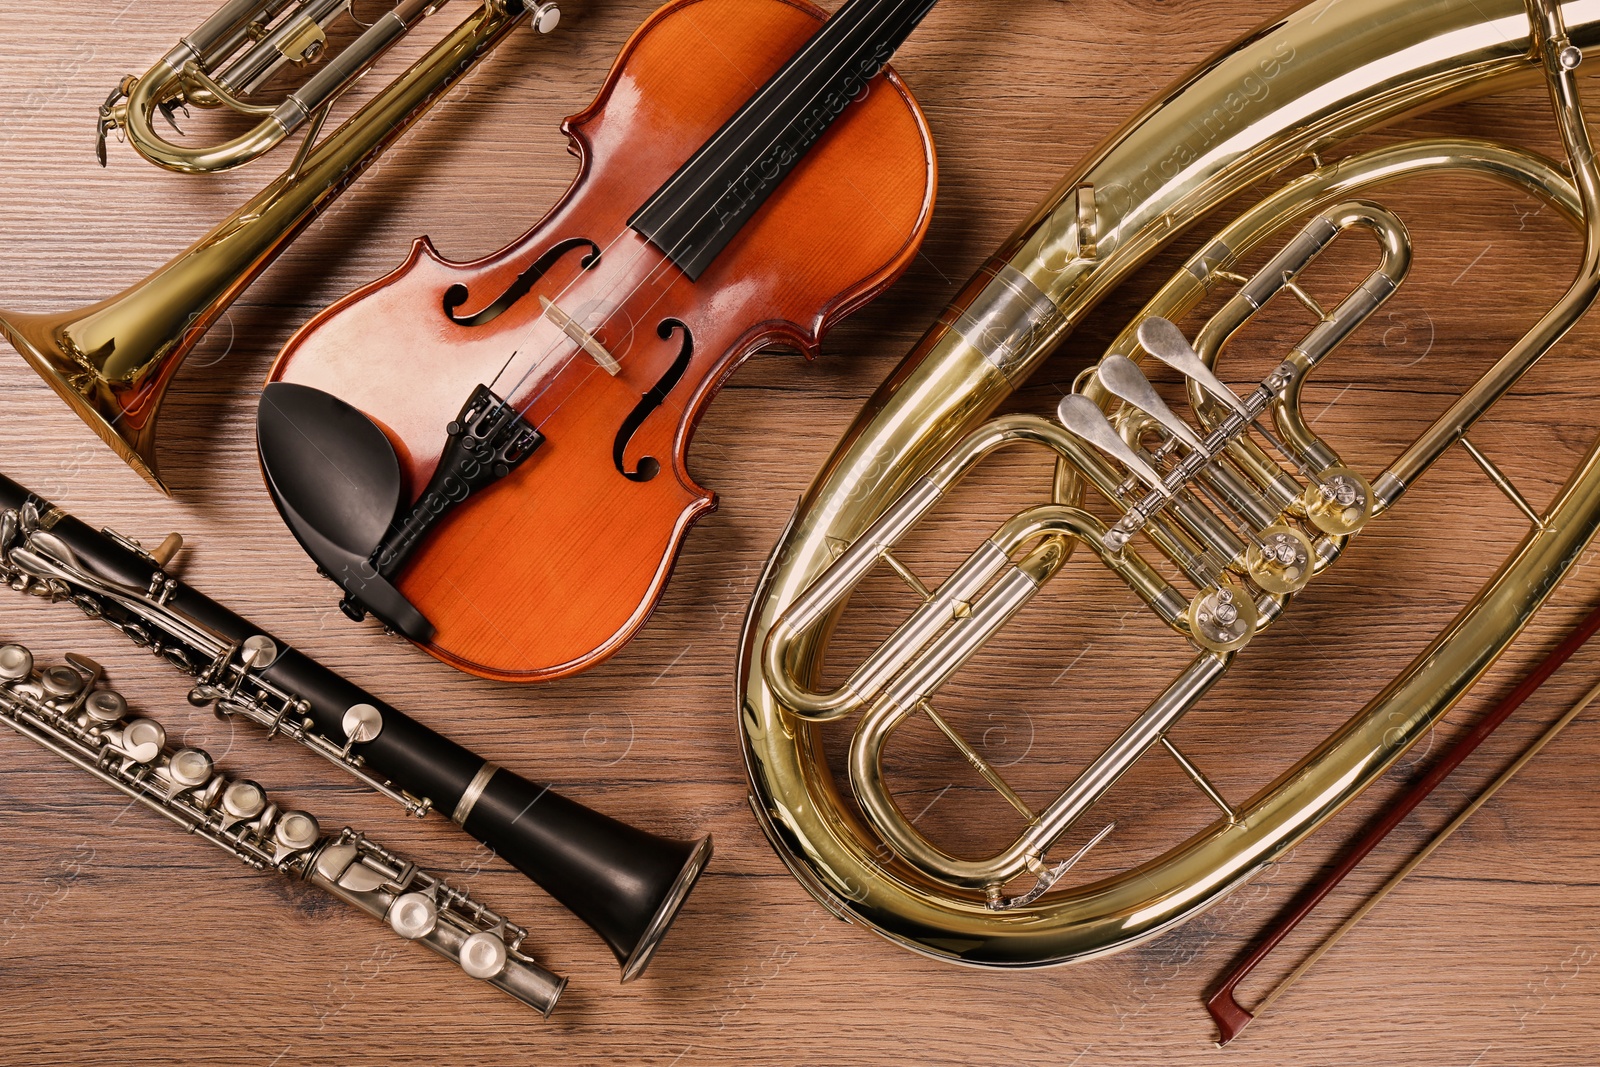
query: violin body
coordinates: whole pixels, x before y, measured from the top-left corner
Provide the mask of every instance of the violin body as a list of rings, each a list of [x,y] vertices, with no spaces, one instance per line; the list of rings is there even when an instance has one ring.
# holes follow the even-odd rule
[[[410,557],[395,584],[436,628],[427,651],[472,674],[513,681],[545,680],[582,670],[617,650],[648,618],[691,522],[714,506],[714,495],[691,478],[685,460],[693,429],[723,380],[755,350],[781,343],[813,356],[828,326],[881,292],[910,264],[929,223],[937,181],[931,135],[914,99],[890,70],[835,120],[709,267],[693,280],[627,225],[631,216],[816,30],[826,13],[800,0],[676,0],[653,14],[627,42],[592,106],[562,124],[581,166],[569,191],[544,219],[505,249],[473,263],[448,263],[420,238],[401,268],[326,309],[290,339],[269,379],[313,386],[354,405],[389,436],[413,500],[426,486],[445,444],[445,429],[474,387],[495,381],[544,438],[537,451],[507,476],[448,512]],[[563,328],[562,319],[578,322],[614,361],[614,375]]]

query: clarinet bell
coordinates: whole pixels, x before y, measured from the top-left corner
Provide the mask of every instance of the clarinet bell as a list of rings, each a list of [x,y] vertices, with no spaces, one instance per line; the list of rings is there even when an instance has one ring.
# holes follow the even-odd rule
[[[624,983],[641,975],[711,857],[714,846],[710,834],[692,842],[667,839],[619,821],[524,778],[501,770],[492,775],[461,821],[463,827],[536,882],[595,931],[618,957]]]

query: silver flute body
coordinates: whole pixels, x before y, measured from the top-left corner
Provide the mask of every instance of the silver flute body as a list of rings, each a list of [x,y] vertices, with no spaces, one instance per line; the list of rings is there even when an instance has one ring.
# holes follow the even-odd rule
[[[203,749],[168,746],[165,729],[156,720],[133,714],[120,693],[101,684],[102,668],[84,656],[68,655],[66,664],[36,669],[32,654],[22,644],[0,644],[0,719],[18,733],[62,757],[194,835],[205,839],[249,866],[303,879],[388,925],[400,937],[418,943],[548,1017],[567,980],[548,971],[520,950],[527,933],[431,872],[347,827],[335,833],[324,832],[315,817],[304,811],[280,808],[255,781],[225,776]]]
[[[94,529],[0,474],[0,579],[17,591],[75,605],[194,678],[189,702],[257,723],[271,735],[292,738],[418,816],[437,810],[526,875],[593,929],[616,955],[626,982],[642,973],[711,856],[712,838],[682,841],[661,837],[610,817],[483,758],[332,671],[171,575],[166,569],[181,540],[175,536],[151,552],[109,530]]]

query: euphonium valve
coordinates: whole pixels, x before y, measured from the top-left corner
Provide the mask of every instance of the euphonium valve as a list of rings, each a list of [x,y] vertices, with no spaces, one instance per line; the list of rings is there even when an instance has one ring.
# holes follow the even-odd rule
[[[1418,5],[1399,0],[1344,0],[1288,13],[1182,80],[1069,176],[977,276],[857,417],[799,506],[759,583],[741,651],[741,718],[753,808],[781,858],[828,908],[914,950],[940,958],[998,967],[1048,966],[1121,950],[1189,919],[1272,863],[1377,779],[1482,678],[1600,530],[1600,442],[1541,513],[1467,434],[1592,305],[1600,288],[1600,180],[1572,73],[1584,46],[1600,40],[1600,25],[1588,11],[1570,29],[1551,0],[1467,0]],[[1229,799],[1168,734],[1308,586],[1343,560],[1350,541],[1383,517],[1445,452],[1458,444],[1531,523],[1526,537],[1472,601],[1396,679],[1316,748],[1244,802]],[[1574,281],[1539,320],[1380,473],[1360,473],[1303,416],[1300,397],[1314,371],[1404,284],[1413,254],[1404,224],[1367,194],[1389,183],[1441,174],[1490,180],[1539,199],[1576,228],[1585,247]],[[1191,655],[1187,665],[1042,807],[1028,803],[936,707],[943,686],[1044,587],[1095,565],[1106,567]],[[990,415],[1112,288],[1204,214],[1298,159],[1312,167],[1203,240],[1060,403],[1054,415]],[[1025,822],[1006,847],[972,859],[939,847],[900,809],[884,777],[884,754],[897,729],[924,716]],[[1160,749],[1218,811],[1213,823],[1137,868],[1067,887],[1062,872],[1109,831],[1091,813],[1140,758]],[[895,548],[988,455],[1017,446],[1043,448],[1057,463],[1049,498],[1004,520],[941,583],[913,574]],[[1522,148],[1469,138],[1418,139],[1335,159],[1340,140],[1397,116],[1502,87],[1542,73],[1566,156],[1564,165]],[[923,599],[892,634],[830,687],[821,683],[830,633],[852,594],[882,562]],[[1233,337],[1272,301],[1300,302],[1316,319],[1304,337],[1271,352],[1272,365],[1254,384],[1234,390],[1218,372]],[[1303,270],[1345,233],[1375,239],[1379,264],[1337,301],[1300,283]],[[846,790],[830,771],[821,731],[851,715]],[[1163,396],[1146,374],[1159,366],[1182,376],[1186,403]],[[1066,860],[1057,851],[1073,830],[1098,830]],[[1210,297],[1222,305],[1195,329],[1181,325]],[[1292,64],[1297,72],[1246,98],[1238,86],[1278,78]],[[1259,270],[1240,265],[1276,245]]]
[[[1142,320],[1135,335],[1149,355],[1184,374],[1197,401],[1193,423],[1173,411],[1133,359],[1114,350],[1059,404],[1056,421],[1017,415],[988,424],[970,435],[841,557],[837,570],[855,581],[820,579],[780,618],[767,639],[766,664],[775,686],[801,715],[830,711],[832,696],[796,687],[784,667],[812,622],[839,603],[901,536],[983,458],[1004,445],[1031,443],[1050,448],[1070,471],[1065,484],[1086,480],[1123,512],[1110,526],[1084,507],[1060,501],[1034,507],[1005,522],[846,683],[865,715],[850,742],[851,788],[869,822],[904,860],[954,887],[979,888],[993,907],[1006,901],[1005,884],[1029,871],[1053,884],[1064,868],[1048,862],[1045,851],[1165,733],[1258,632],[1280,616],[1289,597],[1339,556],[1345,542],[1371,515],[1371,487],[1317,437],[1301,448],[1283,426],[1304,427],[1296,408],[1282,404],[1334,346],[1381,306],[1403,280],[1409,261],[1404,226],[1376,204],[1352,200],[1319,214],[1240,290],[1235,330],[1296,278],[1343,230],[1360,224],[1378,234],[1384,255],[1375,271],[1321,321],[1257,387],[1242,398],[1225,385],[1172,322],[1154,314]],[[939,690],[972,655],[1060,572],[1073,545],[1084,544],[1198,655],[1189,668],[1098,761],[1043,811],[1031,811],[932,706]],[[956,860],[917,832],[884,787],[882,755],[892,732],[918,712],[926,714],[1031,824],[1020,839],[991,861]],[[1178,567],[1189,588],[1168,581],[1132,542],[1142,532]],[[1269,412],[1280,422],[1271,430],[1262,422]]]

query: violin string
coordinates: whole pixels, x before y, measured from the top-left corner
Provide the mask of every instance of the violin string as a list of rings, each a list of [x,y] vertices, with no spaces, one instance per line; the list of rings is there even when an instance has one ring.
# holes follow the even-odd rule
[[[625,296],[597,323],[597,327],[605,325],[613,314],[632,297],[654,281],[658,271],[669,270],[672,258],[680,249],[682,245],[666,250],[662,261],[657,268],[653,269]],[[501,404],[509,406],[511,397],[538,371],[544,366],[551,356],[555,354],[561,346],[559,338],[537,358],[506,393],[506,397]],[[545,386],[530,398],[519,410],[519,415],[524,415],[544,394],[560,376],[566,364],[555,369]],[[873,30],[874,34],[879,33],[895,19],[906,2],[910,2],[913,6],[923,0],[902,0],[900,4],[895,4],[888,8],[884,20]],[[707,177],[701,183],[668,218],[669,222],[674,220],[678,212],[687,208],[689,199],[703,190],[714,179]],[[621,273],[621,277],[627,277],[631,268],[653,250],[647,243],[627,265]],[[778,131],[774,139],[763,148],[761,156],[778,144],[781,139],[788,131],[790,127],[786,126]],[[811,38],[797,55],[803,55],[824,39],[820,32]],[[611,250],[631,232],[630,228],[625,228],[607,247],[601,254]],[[774,88],[775,82],[769,80],[751,101],[758,100]],[[568,292],[581,280],[580,276],[574,278],[569,284],[556,294],[557,300]],[[537,327],[541,318],[548,318],[542,315],[532,320],[523,335],[524,339]],[[736,152],[746,147],[756,135],[753,131],[747,135],[742,143],[731,149]],[[664,292],[644,310],[641,319],[648,318],[649,312],[665,297]],[[581,346],[567,354],[567,364],[578,357],[582,350]],[[796,85],[778,104],[785,103],[801,89]],[[828,88],[823,85],[808,103],[814,103]],[[728,127],[724,127],[712,139],[712,143],[727,132]],[[711,214],[712,206],[696,222],[702,222]],[[830,54],[843,46],[846,42],[840,41],[830,50]],[[611,297],[620,281],[601,299]],[[594,375],[592,370],[582,381],[586,381]],[[823,55],[823,60],[829,57]]]
[[[626,302],[653,282],[659,273],[669,269],[672,263],[672,258],[680,250],[681,245],[665,251],[660,264],[647,273],[631,291],[615,304],[598,323],[596,327],[605,325],[613,315],[617,313]],[[559,338],[538,357],[510,388],[500,402],[502,408],[510,405],[511,399],[519,389],[555,355],[561,346]],[[542,397],[561,375],[566,366],[582,352],[582,345],[567,354],[566,362],[549,375],[547,383],[520,408],[518,414],[523,415]],[[901,4],[890,5],[883,20],[874,30],[874,34],[880,33],[891,24],[908,2],[913,7],[924,2],[929,9],[936,0],[902,0]],[[626,278],[630,272],[630,268],[641,260],[655,248],[647,243],[621,272],[621,277]],[[775,147],[791,128],[793,124],[789,124],[777,131],[776,136],[763,148],[761,156]],[[692,196],[703,190],[714,178],[708,177],[684,200],[684,204],[668,217],[669,222],[675,218],[678,211],[684,210]],[[625,227],[599,255],[603,257],[605,253],[611,251],[634,230]],[[760,100],[762,96],[773,90],[776,83],[770,79],[745,106]],[[811,38],[796,56],[802,56],[825,38],[820,32]],[[542,313],[533,319],[523,333],[522,337],[523,341],[536,329],[540,321],[549,317]],[[561,290],[556,293],[556,299],[560,299],[576,286],[581,279],[581,275],[574,278]],[[641,320],[649,318],[649,314],[667,293],[663,292],[642,313]],[[491,388],[510,366],[516,352],[491,382]],[[732,150],[737,151],[749,144],[756,135],[753,130],[740,145]],[[815,103],[829,88],[824,84],[808,103]],[[707,144],[714,144],[717,140],[728,132],[729,127],[724,126]],[[784,103],[801,89],[797,86],[791,89],[780,105]],[[703,222],[710,214],[714,207],[704,213],[697,222]],[[620,283],[620,280],[602,299],[610,297]],[[592,378],[594,370],[577,385],[582,384]],[[832,51],[844,46],[845,42],[839,41]],[[558,410],[561,404],[554,409]]]

